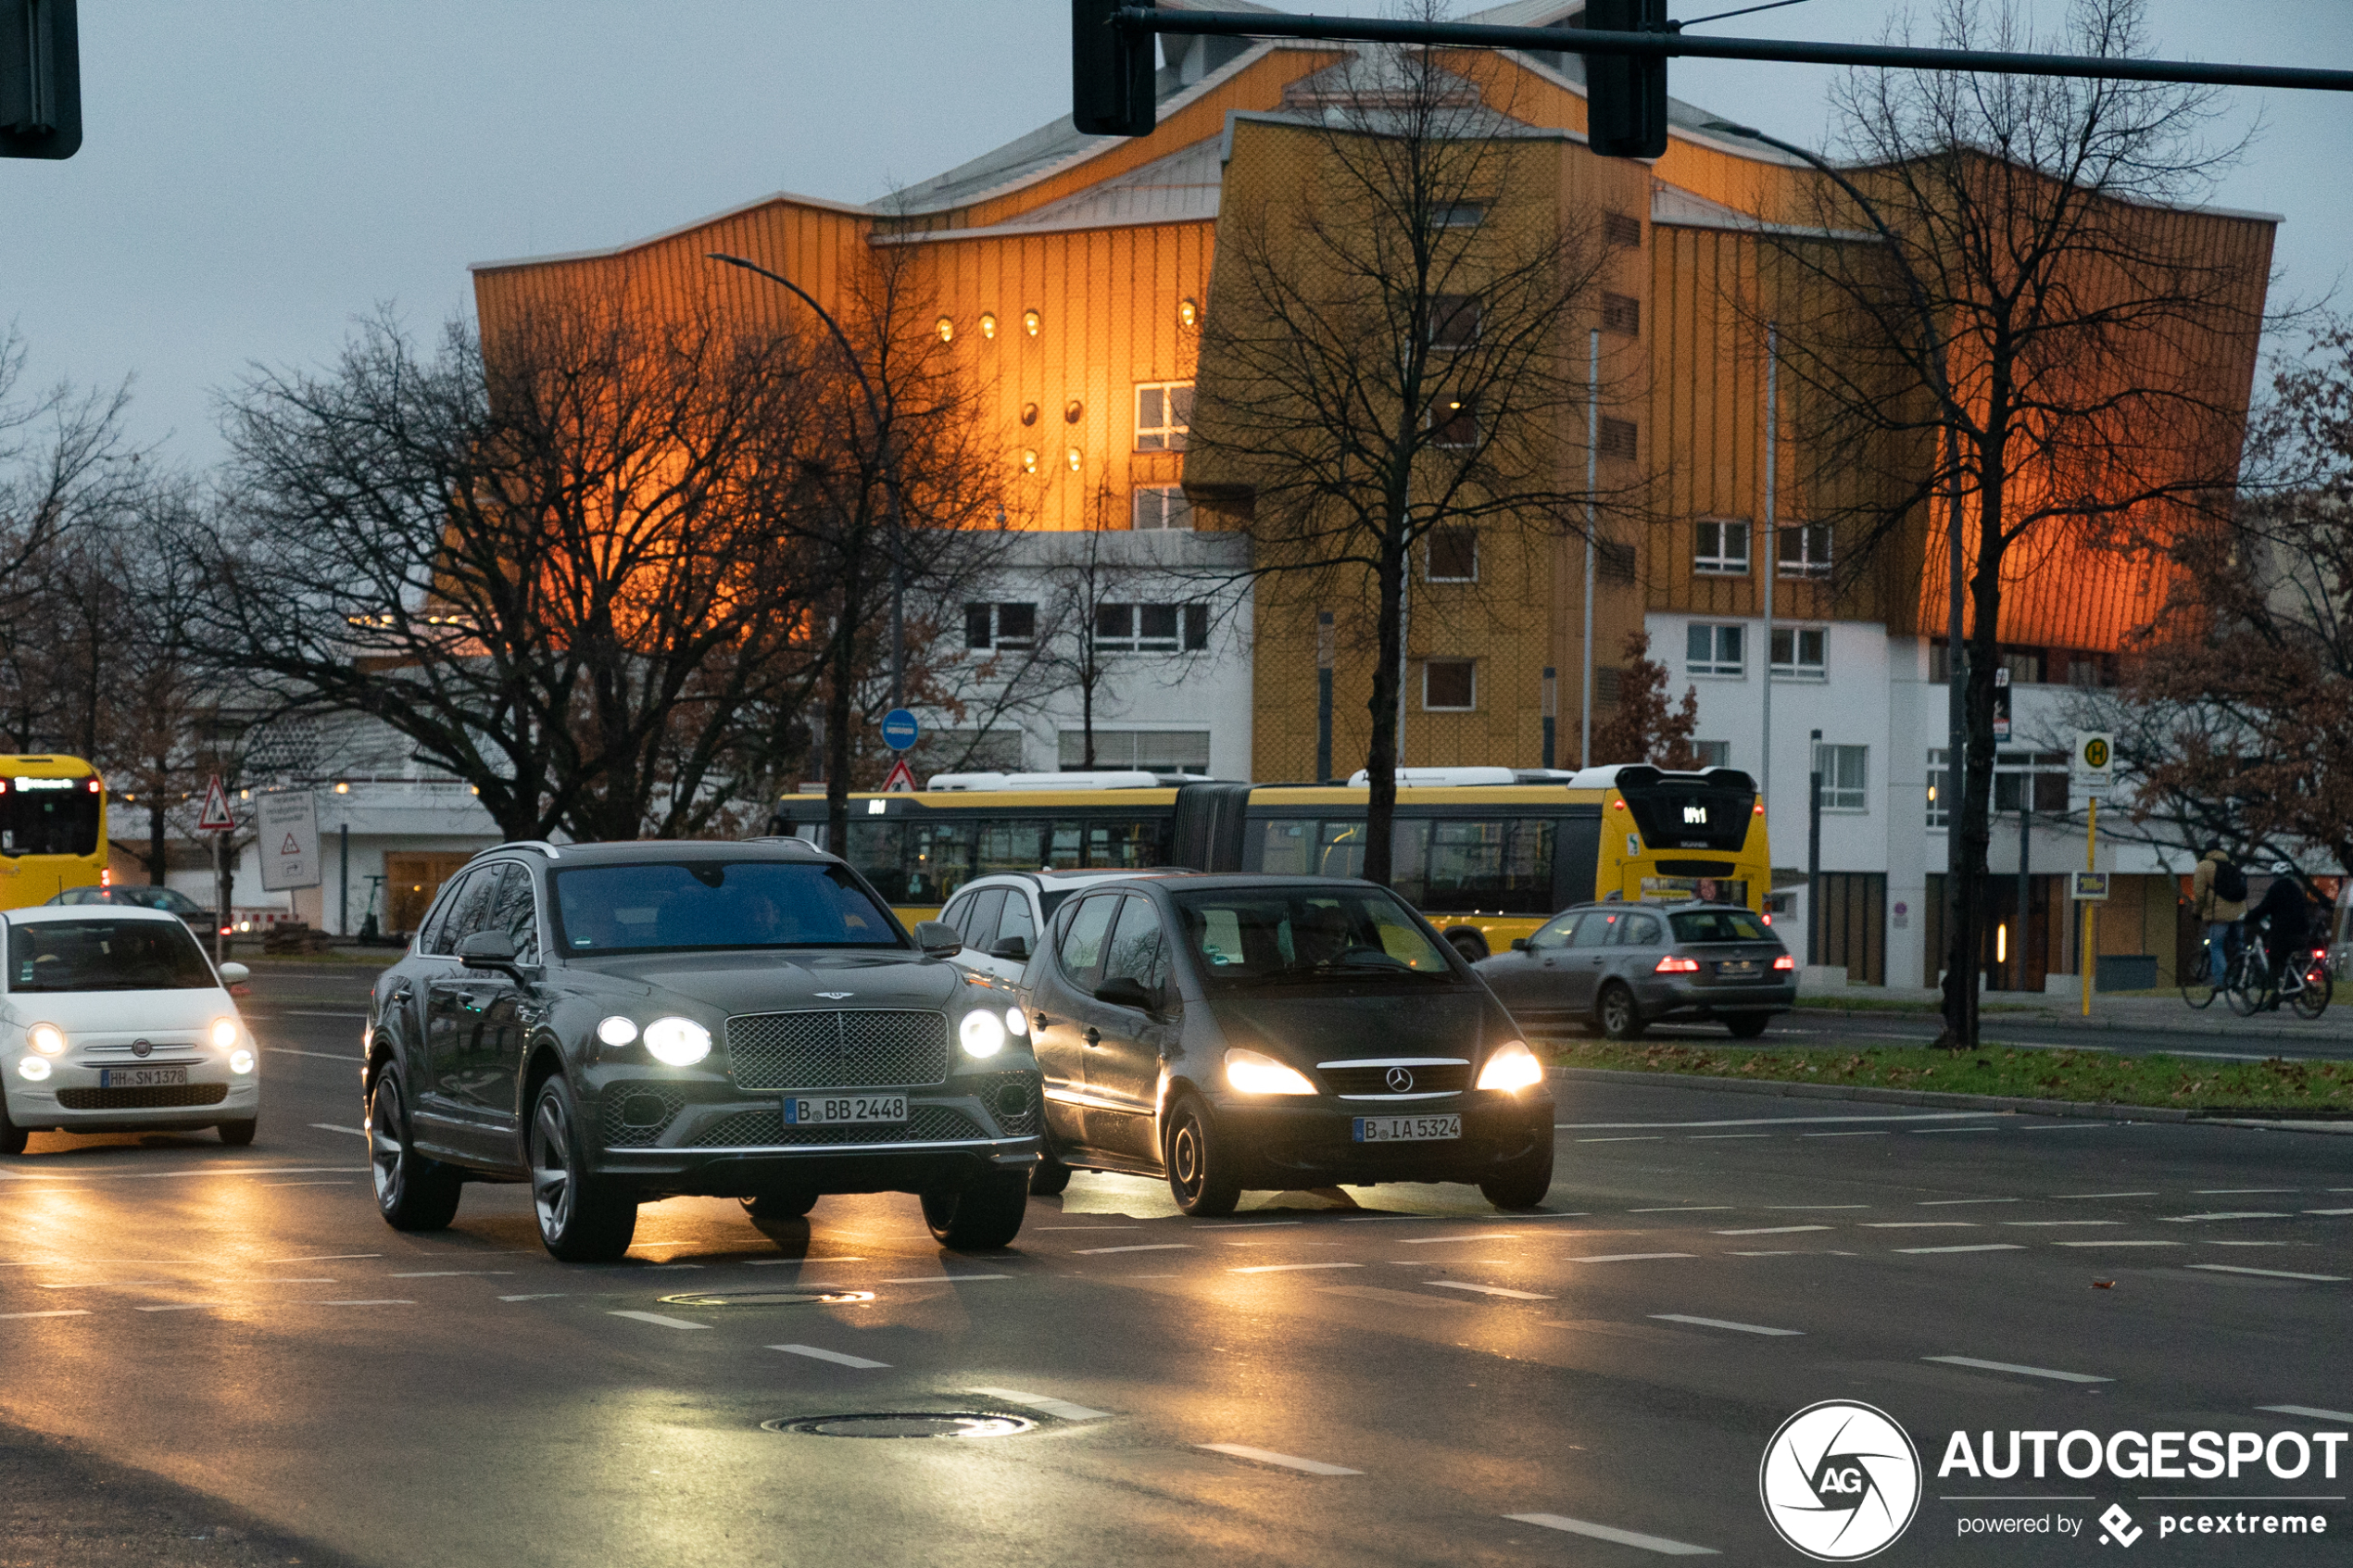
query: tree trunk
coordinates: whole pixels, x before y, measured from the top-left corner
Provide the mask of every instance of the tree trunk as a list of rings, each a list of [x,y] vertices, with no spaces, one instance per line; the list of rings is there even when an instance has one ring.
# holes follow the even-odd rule
[[[1979,981],[1983,970],[1984,900],[1989,865],[1991,800],[1996,746],[1994,731],[1994,679],[1999,661],[2000,571],[2005,551],[2007,380],[1997,369],[1979,463],[1979,536],[1970,583],[1972,621],[1965,708],[1966,741],[1962,798],[1947,827],[1956,847],[1953,864],[1957,884],[1946,991],[1946,1045],[1955,1049],[1975,1049],[1979,1036]]]
[[[847,572],[843,587],[842,612],[836,627],[831,689],[828,695],[826,750],[827,849],[847,859],[850,759],[850,718],[854,696],[855,647],[862,585],[862,576],[854,563]]]
[[[1366,880],[1387,886],[1392,876],[1393,823],[1396,802],[1397,718],[1401,679],[1403,581],[1408,556],[1399,529],[1391,529],[1384,544],[1378,577],[1378,636],[1370,700],[1371,735],[1366,763],[1369,785],[1363,874]]]
[[[151,885],[161,886],[167,882],[167,847],[165,811],[162,794],[159,789],[150,794],[149,822],[149,847],[148,863]],[[159,768],[158,777],[164,776]]]

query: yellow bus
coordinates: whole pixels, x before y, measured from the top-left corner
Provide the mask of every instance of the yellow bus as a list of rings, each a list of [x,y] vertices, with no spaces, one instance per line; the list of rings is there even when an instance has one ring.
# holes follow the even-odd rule
[[[1566,906],[1602,898],[1673,903],[1708,898],[1762,909],[1770,883],[1767,826],[1753,778],[1728,767],[1684,773],[1629,764],[1568,772],[1495,769],[1407,770],[1398,792],[1390,884],[1470,958],[1503,949]],[[932,917],[963,882],[996,872],[1179,866],[1201,871],[1355,876],[1363,874],[1367,795],[1360,778],[1350,785],[1269,785],[1138,774],[937,775],[924,793],[853,796],[846,857],[912,921]],[[771,831],[824,843],[826,810],[822,796],[793,796],[779,802]]]
[[[83,759],[63,756],[0,755],[0,909],[42,905],[65,889],[101,884],[107,865],[105,789],[94,767]]]

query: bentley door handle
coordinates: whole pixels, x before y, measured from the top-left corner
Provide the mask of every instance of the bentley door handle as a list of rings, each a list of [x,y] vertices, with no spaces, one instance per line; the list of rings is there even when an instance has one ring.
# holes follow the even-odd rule
[[[1084,1039],[1088,1047],[1092,1047],[1099,1046],[1101,1039],[1100,1030],[1090,1026],[1085,1033]]]

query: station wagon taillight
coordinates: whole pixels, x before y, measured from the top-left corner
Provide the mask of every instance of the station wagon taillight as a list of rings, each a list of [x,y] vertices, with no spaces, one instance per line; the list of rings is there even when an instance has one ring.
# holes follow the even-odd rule
[[[1793,971],[1795,967],[1793,956],[1785,952],[1775,959],[1772,966],[1775,971],[1780,972]]]
[[[1670,954],[1662,958],[1655,967],[1655,972],[1663,973],[1684,972],[1696,972],[1700,967],[1698,961],[1692,959]]]

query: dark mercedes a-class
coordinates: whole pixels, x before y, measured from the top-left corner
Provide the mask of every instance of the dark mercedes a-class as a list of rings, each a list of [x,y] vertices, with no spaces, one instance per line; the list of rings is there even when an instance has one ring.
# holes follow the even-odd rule
[[[1243,1190],[1400,1182],[1472,1182],[1499,1208],[1534,1207],[1546,1196],[1554,1170],[1554,1107],[1544,1071],[1489,990],[1420,915],[1386,889],[1358,880],[1176,874],[1095,888],[1062,907],[1023,978],[1035,1048],[1046,1079],[1048,1142],[1032,1190],[1062,1191],[1073,1167],[1164,1176],[1182,1210],[1205,1217],[1232,1212]]]
[[[946,961],[959,947],[953,929],[925,922],[911,938],[881,898],[842,862],[803,843],[750,843],[510,844],[483,853],[442,888],[409,950],[373,987],[367,1039],[366,1116],[378,1207],[396,1229],[438,1229],[452,1222],[465,1182],[530,1182],[544,1245],[564,1261],[610,1260],[628,1248],[639,1202],[676,1195],[736,1197],[761,1220],[802,1216],[826,1193],[915,1192],[935,1236],[953,1248],[1002,1247],[1019,1232],[1040,1126],[1039,1073],[1011,996]]]

